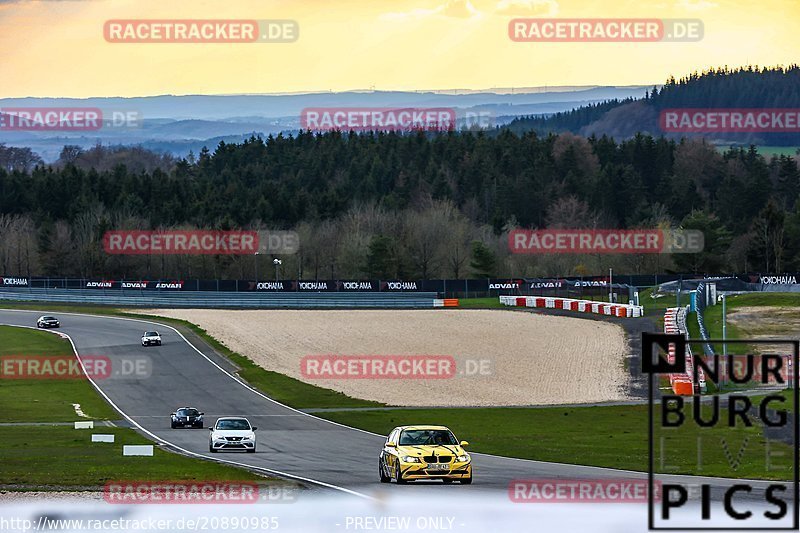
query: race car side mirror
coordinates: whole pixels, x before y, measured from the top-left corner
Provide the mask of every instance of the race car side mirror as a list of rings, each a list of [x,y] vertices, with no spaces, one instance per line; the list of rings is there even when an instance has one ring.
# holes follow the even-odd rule
[[[467,441],[461,441],[460,444],[460,446],[464,447],[469,446],[469,442]]]
[[[389,442],[385,445],[388,447],[392,448],[396,448],[397,444],[393,442]]]
[[[170,414],[172,415],[170,416],[174,416],[177,414],[174,412]]]
[[[253,432],[254,431],[258,429],[257,427],[252,427]]]
[[[199,415],[204,415],[204,412],[200,412]]]

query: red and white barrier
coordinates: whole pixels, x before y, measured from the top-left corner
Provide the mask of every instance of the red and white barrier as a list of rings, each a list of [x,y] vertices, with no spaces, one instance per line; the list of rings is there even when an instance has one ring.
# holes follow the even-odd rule
[[[601,314],[609,316],[624,317],[640,317],[644,315],[643,307],[627,304],[612,304],[595,302],[590,300],[583,300],[568,298],[547,297],[535,296],[500,296],[500,301],[503,305],[510,306],[569,310],[581,313],[588,313]]]
[[[674,393],[680,395],[694,395],[696,389],[705,390],[706,386],[705,377],[702,368],[698,368],[698,379],[697,387],[695,387],[694,379],[693,360],[690,347],[687,344],[685,353],[686,361],[686,372],[678,374],[669,374],[668,376]],[[664,317],[664,332],[668,334],[682,334],[688,338],[688,330],[685,322],[686,308],[680,308],[676,307],[666,309]],[[668,351],[668,362],[674,363],[676,353],[676,349],[674,345],[670,343]]]

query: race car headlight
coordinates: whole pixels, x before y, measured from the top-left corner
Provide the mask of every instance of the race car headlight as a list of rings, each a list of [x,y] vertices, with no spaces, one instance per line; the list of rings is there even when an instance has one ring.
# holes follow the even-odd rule
[[[255,436],[252,432],[251,434],[244,436],[244,440],[254,440]]]
[[[215,440],[225,440],[224,436],[216,434],[215,434],[211,437]]]
[[[402,456],[401,459],[403,462],[414,463],[420,463],[420,459],[418,457],[410,456]]]
[[[464,454],[462,455],[458,455],[456,459],[457,459],[458,462],[465,462],[469,461],[470,458],[468,454]]]

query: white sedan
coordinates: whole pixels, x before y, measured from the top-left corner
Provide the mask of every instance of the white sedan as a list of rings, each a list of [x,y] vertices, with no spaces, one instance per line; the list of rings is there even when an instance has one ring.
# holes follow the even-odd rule
[[[240,417],[224,417],[217,420],[213,427],[210,428],[209,449],[210,452],[217,452],[220,450],[243,450],[250,453],[255,453],[256,449],[256,438],[255,433],[256,427],[251,426],[250,422],[246,418]]]
[[[163,343],[160,334],[156,331],[147,331],[142,335],[141,340],[142,346],[156,345],[159,346]]]

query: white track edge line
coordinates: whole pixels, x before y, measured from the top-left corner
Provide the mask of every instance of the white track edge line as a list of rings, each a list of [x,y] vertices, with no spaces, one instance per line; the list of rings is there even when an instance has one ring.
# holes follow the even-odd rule
[[[118,411],[127,421],[157,441],[175,448],[188,455],[213,461],[240,466],[245,468],[256,469],[264,472],[314,484],[340,491],[363,498],[373,500],[373,497],[346,488],[316,480],[263,467],[208,456],[193,452],[159,437],[143,427],[116,405],[88,374],[72,339],[68,334],[49,330],[43,330],[29,326],[23,326],[11,324],[0,324],[5,326],[25,328],[43,331],[65,337],[70,342],[75,356],[78,360],[82,370],[87,379],[112,407]],[[87,317],[96,315],[83,315]]]
[[[383,438],[387,436],[353,427],[333,421],[318,417],[283,404],[265,395],[244,382],[221,367],[204,354],[190,342],[174,327],[153,321],[133,318],[65,312],[58,314],[132,321],[159,325],[175,331],[187,344],[204,358],[239,384],[265,399],[285,408],[306,416],[348,429]],[[546,465],[564,465],[579,468],[628,473],[647,476],[648,472],[638,471],[569,463],[559,463],[481,453],[477,452],[470,452],[470,454],[502,459],[507,459]],[[706,479],[724,481],[746,481],[766,484],[767,480],[758,480],[700,476],[682,475],[676,475],[673,477],[683,477],[701,480]],[[39,313],[42,311],[32,310],[0,309],[2,311]],[[363,497],[370,498],[370,496],[358,494]],[[342,490],[347,491],[350,489],[340,488]],[[29,326],[19,326],[37,329]]]

